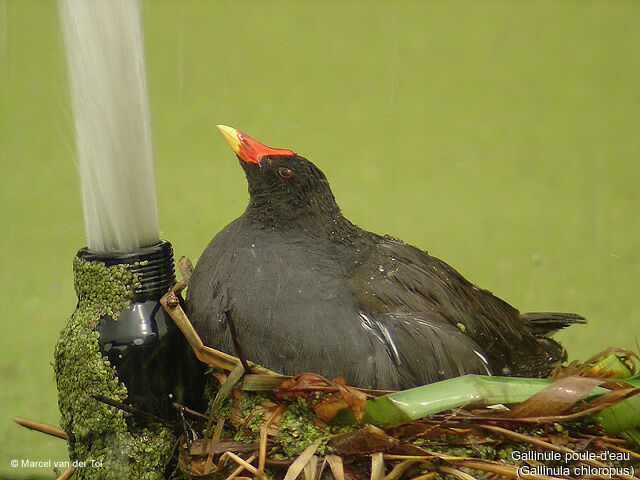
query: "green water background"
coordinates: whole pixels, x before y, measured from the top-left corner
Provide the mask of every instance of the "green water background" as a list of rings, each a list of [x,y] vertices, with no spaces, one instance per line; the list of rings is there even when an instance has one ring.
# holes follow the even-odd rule
[[[640,164],[640,3],[632,1],[344,2],[272,2],[144,1],[144,24],[161,235],[173,243],[176,254],[196,259],[211,237],[244,209],[248,197],[243,174],[214,126],[219,123],[235,126],[271,146],[295,149],[325,170],[344,213],[354,222],[375,232],[393,234],[448,261],[472,281],[491,290],[523,311],[548,310],[582,312],[590,323],[558,334],[573,358],[582,359],[612,344],[636,349],[640,328]],[[54,343],[75,304],[70,260],[85,243],[64,55],[54,1],[6,0],[0,2],[0,283],[3,299],[0,315],[0,477],[54,476],[46,470],[11,469],[10,459],[66,460],[64,442],[16,427],[10,418],[22,415],[57,425],[58,417],[51,362]]]

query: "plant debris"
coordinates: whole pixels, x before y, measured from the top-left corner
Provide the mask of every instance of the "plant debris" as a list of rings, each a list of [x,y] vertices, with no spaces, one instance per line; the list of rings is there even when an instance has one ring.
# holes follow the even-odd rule
[[[239,378],[233,374],[243,367],[214,368],[212,376],[215,392],[221,392],[230,378],[234,377],[232,389],[226,393],[224,408],[208,409],[208,421],[195,414],[190,429],[199,437],[190,442],[184,434],[179,443],[181,472],[191,478],[258,478],[353,479],[394,480],[529,478],[546,480],[577,477],[637,479],[640,465],[640,417],[627,423],[632,428],[614,432],[616,423],[609,420],[611,408],[621,405],[627,411],[639,408],[638,355],[624,349],[610,349],[581,364],[575,362],[552,373],[555,381],[534,379],[536,393],[516,402],[492,404],[485,398],[419,418],[387,424],[372,425],[372,420],[386,418],[376,410],[388,406],[378,402],[385,392],[373,392],[347,386],[342,378],[330,380],[310,372],[290,378],[279,376],[273,382],[273,373],[252,364],[252,373]],[[194,350],[201,349],[216,367],[233,364],[225,353],[217,360],[217,352],[195,341]],[[198,337],[192,326],[180,323],[188,320],[179,306],[168,308],[164,306],[182,330]],[[212,438],[208,435],[213,424],[217,427]],[[167,295],[178,294],[182,284]],[[461,376],[456,386],[467,380]]]
[[[347,480],[515,479],[618,478],[627,480],[640,478],[640,382],[638,354],[622,349],[609,349],[587,360],[556,369],[549,379],[521,379],[469,375],[397,393],[362,390],[347,385],[342,377],[330,380],[310,372],[290,378],[205,346],[182,310],[179,295],[187,282],[179,282],[160,302],[188,340],[198,358],[211,366],[208,393],[210,401],[206,412],[198,412],[174,403],[181,420],[174,428],[122,403],[127,394],[108,361],[100,355],[94,329],[99,318],[106,314],[114,316],[127,305],[136,279],[120,266],[108,267],[77,259],[74,264],[77,281],[86,275],[95,280],[79,282],[79,305],[55,349],[63,432],[55,427],[23,419],[15,420],[29,428],[68,439],[71,459],[93,458],[102,460],[106,469],[68,468],[58,479],[75,478],[156,478],[241,480],[251,478],[266,479]],[[145,426],[126,423],[129,415],[149,417]],[[173,449],[177,458],[172,472],[166,470]],[[190,266],[182,260],[187,281]],[[177,440],[173,433],[183,432]]]

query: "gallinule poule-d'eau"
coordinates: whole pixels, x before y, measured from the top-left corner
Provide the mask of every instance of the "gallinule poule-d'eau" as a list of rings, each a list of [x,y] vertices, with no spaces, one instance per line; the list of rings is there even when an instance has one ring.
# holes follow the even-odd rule
[[[374,234],[355,225],[343,216],[325,176],[313,163],[290,150],[269,148],[229,126],[218,127],[238,157],[248,182],[250,201],[243,215],[231,222],[213,238],[197,262],[186,297],[187,310],[194,325],[206,345],[236,355],[229,324],[233,324],[241,351],[247,359],[284,374],[316,372],[330,378],[342,375],[349,384],[365,388],[403,389],[469,373],[540,377],[546,375],[566,357],[561,345],[547,336],[554,330],[585,321],[580,315],[560,313],[523,314],[491,293],[472,284],[447,263],[393,237]]]

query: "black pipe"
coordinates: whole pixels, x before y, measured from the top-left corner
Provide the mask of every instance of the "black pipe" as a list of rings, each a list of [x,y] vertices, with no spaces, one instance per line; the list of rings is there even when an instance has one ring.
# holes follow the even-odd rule
[[[140,284],[135,288],[130,307],[121,311],[117,319],[107,315],[101,318],[96,330],[99,334],[98,342],[102,353],[116,369],[119,379],[126,385],[128,392],[127,402],[139,409],[169,420],[176,419],[176,410],[171,406],[174,401],[197,409],[202,408],[204,383],[204,365],[198,361],[181,333],[159,303],[159,299],[175,284],[173,252],[171,244],[166,241],[131,252],[94,252],[84,248],[77,252],[78,259],[104,263],[107,267],[124,263],[131,273],[137,274]]]

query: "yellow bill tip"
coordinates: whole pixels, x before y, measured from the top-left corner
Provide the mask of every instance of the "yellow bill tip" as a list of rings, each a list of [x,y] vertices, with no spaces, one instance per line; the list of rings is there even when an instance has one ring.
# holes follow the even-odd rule
[[[239,136],[239,132],[235,129],[229,126],[223,125],[217,125],[217,127],[223,136],[223,137],[227,143],[236,154],[239,154],[240,152],[241,141]]]

